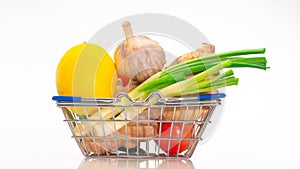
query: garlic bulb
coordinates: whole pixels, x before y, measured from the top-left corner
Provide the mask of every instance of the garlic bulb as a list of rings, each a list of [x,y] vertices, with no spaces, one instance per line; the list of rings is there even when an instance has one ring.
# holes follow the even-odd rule
[[[157,42],[152,40],[146,36],[139,35],[138,37],[133,35],[130,23],[127,21],[123,23],[123,30],[127,39],[119,45],[115,51],[114,56],[116,67],[118,72],[122,77],[133,79],[139,82],[143,82],[152,75],[159,71],[163,69],[165,62],[166,64],[165,54],[163,50]]]

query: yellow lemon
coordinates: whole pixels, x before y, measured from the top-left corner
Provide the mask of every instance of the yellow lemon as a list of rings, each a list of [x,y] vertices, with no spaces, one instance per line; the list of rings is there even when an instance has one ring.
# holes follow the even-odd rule
[[[61,59],[58,65],[56,75],[56,85],[58,94],[64,96],[73,96],[90,97],[111,98],[115,90],[116,84],[116,72],[114,64],[111,58],[107,52],[101,47],[97,45],[89,43],[85,43],[75,46],[68,50],[65,54]],[[76,109],[74,113],[81,114],[87,114],[82,109]],[[87,113],[88,114],[91,114],[96,111],[96,108],[92,109],[89,109]]]

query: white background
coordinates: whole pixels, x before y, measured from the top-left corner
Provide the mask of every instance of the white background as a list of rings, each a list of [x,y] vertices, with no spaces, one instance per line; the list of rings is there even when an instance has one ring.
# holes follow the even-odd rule
[[[239,69],[235,71],[240,80],[239,86],[227,89],[227,96],[223,119],[213,137],[205,144],[198,146],[191,160],[195,168],[286,168],[293,169],[300,168],[300,135],[299,88],[300,84],[299,75],[299,58],[300,32],[299,11],[300,1],[294,0],[262,0],[242,1],[238,0],[218,1],[162,1],[158,0],[144,1],[132,0],[122,1],[60,0],[44,1],[32,0],[26,1],[0,0],[0,71],[1,75],[0,92],[1,117],[0,128],[0,168],[78,168],[84,158],[74,140],[69,137],[71,134],[66,124],[62,122],[64,116],[51,99],[52,95],[57,95],[55,85],[55,74],[57,63],[68,48],[72,46],[89,40],[96,32],[107,24],[123,17],[134,14],[149,12],[163,13],[173,15],[185,20],[199,28],[216,47],[218,52],[237,49],[267,47],[266,53],[271,69],[267,71]]]

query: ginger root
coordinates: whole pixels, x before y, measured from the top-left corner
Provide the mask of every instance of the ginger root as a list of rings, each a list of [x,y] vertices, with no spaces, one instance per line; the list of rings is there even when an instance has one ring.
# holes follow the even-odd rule
[[[215,51],[215,46],[213,44],[209,44],[205,43],[204,42],[203,47],[200,48],[195,51],[187,53],[176,58],[168,67],[190,60],[203,56],[209,55],[214,53]]]

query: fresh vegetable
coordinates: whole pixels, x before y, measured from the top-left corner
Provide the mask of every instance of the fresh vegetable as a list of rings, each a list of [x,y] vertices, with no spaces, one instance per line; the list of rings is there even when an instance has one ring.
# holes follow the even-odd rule
[[[202,47],[194,51],[180,56],[175,59],[168,67],[173,66],[179,63],[180,63],[197,58],[199,58],[201,56],[205,56],[213,54],[215,51],[215,46],[211,44],[207,44],[205,43],[204,42],[203,47]]]
[[[128,147],[129,149],[137,147],[137,142],[135,141],[126,141],[126,139],[117,139],[113,138],[114,136],[114,134],[110,134],[112,135],[107,135],[112,138],[104,138],[106,139],[100,138],[95,138],[97,139],[89,138],[84,138],[82,142],[79,144],[82,144],[81,147],[84,147],[89,151],[100,154],[104,154],[107,152],[116,152],[118,149],[118,147]],[[124,135],[118,134],[119,137],[126,137],[126,135]]]
[[[142,137],[149,138],[156,137],[158,134],[157,130],[158,126],[159,125],[155,122],[150,123],[146,122],[130,122],[126,124],[128,125],[119,129],[118,132],[119,133],[125,135],[129,137],[137,137],[144,138]],[[145,141],[141,139],[140,139],[139,141]]]
[[[238,84],[238,78],[233,76],[233,71],[229,70],[210,79],[208,77],[220,71],[225,68],[245,67],[263,69],[267,69],[265,57],[256,57],[244,58],[240,55],[258,54],[262,54],[266,51],[263,47],[262,49],[250,49],[227,52],[219,54],[214,54],[187,61],[170,67],[153,75],[128,94],[133,100],[143,100],[152,92],[157,92],[164,97],[171,97],[210,91],[215,89]],[[113,114],[111,109],[104,109],[93,114],[89,119],[97,119],[101,116],[105,119],[123,120],[127,119],[128,120],[134,119],[138,114],[142,112],[135,109],[128,109],[125,113],[123,108],[115,108]],[[108,122],[104,123],[94,122],[90,123],[95,134],[101,136],[107,135],[121,128],[127,124],[123,121],[119,121],[118,123]],[[86,123],[82,123],[81,127],[85,134],[89,135],[89,128]],[[185,75],[201,72],[188,79],[185,79]],[[121,99],[121,104],[130,105],[126,99]],[[154,99],[155,100],[150,100],[150,104],[154,104],[158,101]],[[74,132],[79,134],[79,130]],[[241,56],[237,58],[233,56]],[[101,130],[103,126],[104,130]]]
[[[134,36],[129,22],[127,21],[122,24],[126,39],[126,40],[118,46],[116,50],[114,55],[115,63],[118,73],[124,80],[129,79],[134,79],[141,83],[152,75],[161,70],[166,62],[164,50],[162,49],[158,43],[145,36]]]
[[[137,87],[137,86],[141,83],[136,80],[131,79],[125,88],[126,88],[127,93],[128,93]]]
[[[170,122],[161,122],[163,123],[159,123],[158,127],[159,139],[155,139],[156,144],[164,151],[170,154],[175,154],[180,153],[188,149],[189,145],[193,142],[192,141],[188,139],[192,138],[193,128],[193,123],[180,123],[174,122],[173,124]]]
[[[150,93],[154,91],[157,91],[167,97],[171,97],[175,95],[179,96],[182,92],[186,94],[187,93],[185,89],[187,88],[186,81],[190,86],[196,77],[197,79],[193,86],[194,87],[193,92],[198,85],[194,85],[201,80],[219,71],[223,68],[230,67],[245,67],[263,69],[267,69],[266,62],[267,64],[265,57],[238,58],[231,58],[234,56],[254,54],[260,54],[265,52],[265,48],[261,49],[252,49],[242,50],[227,52],[219,54],[214,54],[195,59],[169,67],[169,68],[158,73],[152,76],[130,93],[133,97],[142,100]],[[209,88],[203,88],[206,86],[200,86],[198,92],[203,92],[218,88],[225,87],[225,86],[237,84],[238,79],[220,79],[219,83],[208,84]],[[184,80],[183,76],[198,72],[202,72],[187,80],[182,82],[177,82]],[[219,69],[213,71],[209,69],[213,67]],[[172,88],[170,85],[175,83],[177,87],[173,85]],[[158,89],[165,90],[162,92],[158,91]],[[176,87],[176,91],[171,91],[171,89],[175,89]],[[168,86],[168,88],[164,89],[163,88]],[[219,64],[219,66],[216,65]]]
[[[199,119],[199,117],[203,117],[209,110],[210,109],[205,106],[201,106],[201,107],[200,111],[198,108],[194,107],[191,108],[187,106],[182,106],[178,107],[168,107],[164,108],[161,118],[160,115],[160,110],[158,113],[159,118],[162,120],[167,120],[165,121],[173,120],[178,121],[182,120],[187,121],[194,121]],[[152,111],[151,113],[153,113]]]
[[[117,75],[120,80],[121,80],[124,86],[128,85],[128,84],[130,80],[130,78],[125,77],[118,73],[118,75]]]
[[[84,43],[73,47],[67,51],[61,59],[58,65],[56,73],[56,81],[57,91],[59,95],[65,96],[69,96],[96,97],[108,98],[112,97],[115,90],[116,82],[116,72],[114,64],[111,58],[107,52],[101,47],[97,45],[89,43]],[[78,109],[73,109],[74,113],[81,114],[85,115],[85,111],[81,108],[76,108]],[[88,115],[93,113],[98,109],[94,108],[92,109],[88,109]]]
[[[153,138],[158,136],[158,124],[155,122],[148,123],[146,122],[128,122],[127,125],[121,128],[115,133],[111,133],[107,139],[103,139],[101,138],[93,140],[92,138],[88,138],[84,139],[85,145],[89,151],[93,152],[97,152],[99,154],[104,154],[107,152],[115,152],[118,148],[125,147],[123,148],[128,147],[129,151],[129,153],[132,153],[133,149],[136,148],[138,143],[148,141],[148,138]],[[121,139],[127,137],[137,137],[141,139],[136,140],[128,139],[129,140],[123,139]],[[121,138],[117,140],[114,137],[117,136]]]
[[[118,77],[116,84],[116,88],[114,94],[115,97],[118,93],[125,92],[126,92],[125,88],[124,88],[122,80],[119,78]]]

